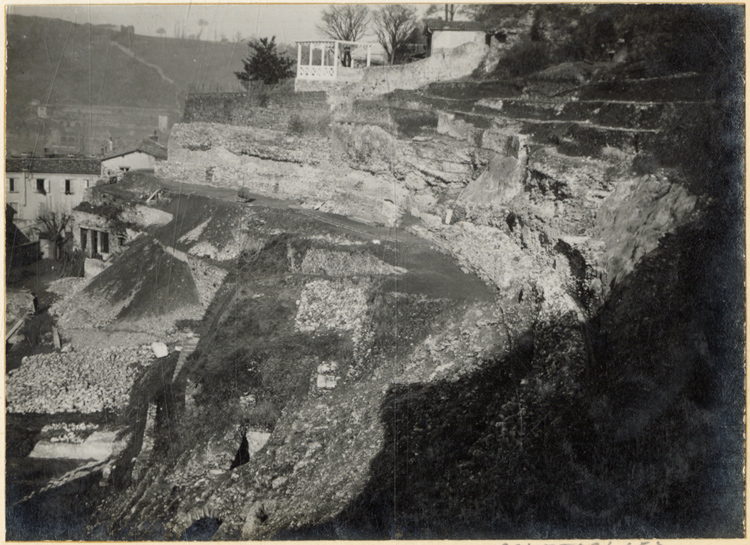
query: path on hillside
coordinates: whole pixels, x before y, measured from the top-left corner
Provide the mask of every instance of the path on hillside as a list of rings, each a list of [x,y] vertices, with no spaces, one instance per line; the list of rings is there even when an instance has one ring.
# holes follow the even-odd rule
[[[176,87],[177,87],[177,84],[163,72],[162,68],[157,65],[151,63],[136,54],[136,53],[117,42],[111,40],[111,44],[117,47],[124,53],[129,56],[133,58],[142,64],[157,71],[162,79],[166,82]]]

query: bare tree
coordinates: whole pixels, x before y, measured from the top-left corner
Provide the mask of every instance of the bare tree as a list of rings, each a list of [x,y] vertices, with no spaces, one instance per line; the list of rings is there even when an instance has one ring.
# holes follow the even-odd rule
[[[335,40],[352,41],[356,41],[365,34],[370,14],[369,9],[366,5],[358,4],[342,4],[340,5],[333,5],[323,12],[322,16],[323,24],[318,25],[318,30]]]
[[[185,27],[178,22],[175,22],[174,27],[174,36],[175,38],[184,39],[185,37]]]
[[[442,6],[439,4],[431,4],[426,11],[425,14],[427,16],[435,15],[442,10],[444,11],[444,21],[453,21],[456,14],[461,13],[465,11],[463,6],[456,4],[443,4]]]
[[[384,48],[390,64],[394,64],[397,50],[401,47],[406,44],[410,36],[416,27],[416,12],[413,7],[397,4],[388,4],[374,12],[373,19],[375,29],[375,33],[380,44]]]
[[[200,39],[205,27],[210,23],[204,19],[200,19],[197,24],[201,27],[199,32],[196,39],[200,40]]]
[[[32,228],[40,237],[49,240],[54,244],[55,250],[55,254],[54,259],[59,259],[60,251],[66,240],[66,230],[72,219],[71,214],[48,210],[41,213],[37,219],[38,225]]]

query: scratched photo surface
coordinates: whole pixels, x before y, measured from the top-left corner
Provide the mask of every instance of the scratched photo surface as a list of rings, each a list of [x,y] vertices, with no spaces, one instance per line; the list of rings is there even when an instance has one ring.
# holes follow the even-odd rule
[[[6,540],[211,540],[740,538],[745,535],[744,41],[745,5],[425,4],[6,6],[5,257]]]

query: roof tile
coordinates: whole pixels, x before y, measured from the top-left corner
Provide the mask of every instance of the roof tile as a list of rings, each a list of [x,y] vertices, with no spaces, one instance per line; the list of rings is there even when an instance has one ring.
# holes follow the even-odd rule
[[[441,19],[425,19],[425,27],[427,31],[443,30],[474,31],[487,31],[490,27],[487,23],[478,21],[445,21]]]
[[[94,158],[86,158],[78,157],[74,158],[66,157],[23,157],[21,158],[6,158],[6,173],[27,171],[39,173],[89,174],[98,176],[101,172],[101,160]]]

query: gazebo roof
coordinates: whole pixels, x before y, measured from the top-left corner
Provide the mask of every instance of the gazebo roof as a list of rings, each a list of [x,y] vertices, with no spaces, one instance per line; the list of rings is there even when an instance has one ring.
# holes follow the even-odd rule
[[[369,42],[349,41],[328,39],[330,40],[299,40],[294,42],[301,45],[321,45],[330,44],[332,45],[337,43],[341,45],[349,45],[361,47],[373,47],[379,44]]]

